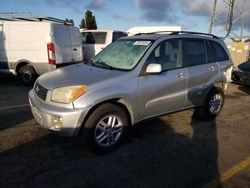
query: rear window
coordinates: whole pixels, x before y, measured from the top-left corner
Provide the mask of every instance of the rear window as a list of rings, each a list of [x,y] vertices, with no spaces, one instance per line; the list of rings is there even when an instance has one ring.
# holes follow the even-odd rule
[[[187,39],[185,40],[186,56],[187,66],[193,66],[203,64],[207,63],[206,62],[206,54],[205,45],[205,41],[200,39]]]
[[[229,58],[223,47],[218,43],[213,41],[211,41],[214,49],[215,49],[217,60],[218,61],[224,61],[229,60]]]
[[[64,26],[55,26],[54,29],[54,35],[56,44],[60,45],[61,46],[68,46],[70,43],[69,35],[68,30],[68,28]]]
[[[85,44],[105,44],[107,32],[83,32],[82,35],[82,42]]]

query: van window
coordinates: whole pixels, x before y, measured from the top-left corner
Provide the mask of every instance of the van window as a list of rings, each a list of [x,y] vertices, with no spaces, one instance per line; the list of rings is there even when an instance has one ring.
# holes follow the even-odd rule
[[[82,35],[82,40],[83,44],[105,44],[107,32],[83,32]]]
[[[54,35],[56,44],[60,45],[61,46],[68,46],[70,43],[69,35],[68,30],[68,28],[64,26],[55,26],[54,29]]]
[[[128,35],[126,33],[120,32],[113,32],[112,42],[113,42],[119,39],[120,38],[125,37]]]
[[[163,69],[163,71],[179,68],[183,66],[182,61],[182,40],[180,39],[169,39],[171,40],[167,40],[160,43],[150,55],[148,58],[148,62],[150,63],[154,63],[161,64]]]
[[[186,56],[187,66],[193,66],[203,64],[207,63],[206,62],[206,54],[205,45],[205,41],[201,39],[186,39],[185,42]]]
[[[217,61],[224,61],[229,60],[229,58],[227,54],[224,49],[219,43],[212,41],[212,44],[215,50],[217,56],[215,57],[217,57]]]

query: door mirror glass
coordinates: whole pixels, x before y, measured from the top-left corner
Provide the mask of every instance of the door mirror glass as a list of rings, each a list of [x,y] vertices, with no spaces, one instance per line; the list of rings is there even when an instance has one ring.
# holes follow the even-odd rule
[[[153,74],[161,73],[162,71],[162,65],[160,64],[156,64],[152,63],[148,65],[146,69],[146,73]]]

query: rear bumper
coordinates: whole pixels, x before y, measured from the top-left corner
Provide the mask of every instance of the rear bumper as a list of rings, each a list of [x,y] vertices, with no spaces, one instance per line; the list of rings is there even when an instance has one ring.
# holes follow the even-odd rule
[[[88,108],[80,109],[74,109],[72,105],[72,109],[60,107],[45,103],[45,102],[40,99],[35,95],[33,90],[32,89],[29,93],[29,101],[31,108],[32,113],[34,117],[40,125],[47,129],[48,129],[58,134],[69,137],[78,135],[83,122],[86,115],[89,110]],[[52,120],[56,118],[60,118],[61,122],[61,127],[55,126],[54,121]]]

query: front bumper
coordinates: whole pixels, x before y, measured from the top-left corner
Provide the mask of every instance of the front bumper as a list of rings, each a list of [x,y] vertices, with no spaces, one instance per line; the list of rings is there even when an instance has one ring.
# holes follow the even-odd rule
[[[45,102],[40,99],[34,94],[34,90],[32,89],[29,93],[29,101],[31,108],[32,113],[35,118],[39,124],[45,128],[64,136],[74,136],[78,135],[79,132],[83,122],[86,115],[89,110],[89,108],[80,109],[70,108],[59,107],[54,105],[45,103]],[[55,125],[54,120],[56,118],[61,120],[60,125],[62,126]]]

